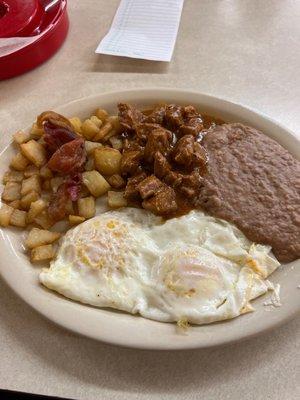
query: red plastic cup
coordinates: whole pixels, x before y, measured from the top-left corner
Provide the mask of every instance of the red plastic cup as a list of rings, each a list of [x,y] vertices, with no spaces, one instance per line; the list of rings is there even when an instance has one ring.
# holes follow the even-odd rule
[[[67,35],[69,23],[67,12],[67,0],[61,0],[57,2],[53,2],[54,5],[45,10],[45,4],[50,4],[50,1],[42,0],[0,0],[0,38],[25,37],[32,37],[34,40],[25,46],[0,57],[0,79],[6,79],[23,73],[37,66],[48,59],[59,49]]]

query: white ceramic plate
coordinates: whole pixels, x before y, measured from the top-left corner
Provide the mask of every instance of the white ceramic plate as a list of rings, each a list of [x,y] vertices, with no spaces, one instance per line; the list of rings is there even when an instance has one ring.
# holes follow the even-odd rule
[[[210,347],[244,339],[275,327],[296,315],[300,307],[300,291],[297,287],[300,283],[300,260],[281,267],[271,276],[272,282],[281,284],[281,296],[282,306],[271,310],[263,306],[266,296],[253,301],[256,311],[231,320],[208,325],[191,327],[186,334],[179,334],[174,324],[161,323],[107,309],[99,309],[74,302],[44,288],[38,282],[39,267],[32,266],[23,251],[22,244],[24,233],[13,229],[0,230],[2,238],[0,245],[0,273],[11,288],[25,301],[39,312],[57,324],[80,334],[109,343],[138,348],[151,349],[181,349]],[[219,117],[229,122],[239,121],[254,126],[279,142],[295,156],[300,157],[300,143],[290,132],[265,116],[243,107],[227,101],[189,91],[162,89],[141,89],[109,93],[74,101],[55,110],[67,116],[78,116],[83,118],[88,115],[97,107],[102,107],[111,112],[116,112],[116,104],[121,101],[145,106],[164,101],[168,103],[191,104],[199,108],[202,112]],[[2,176],[13,153],[13,147],[9,146],[0,155],[0,175]]]

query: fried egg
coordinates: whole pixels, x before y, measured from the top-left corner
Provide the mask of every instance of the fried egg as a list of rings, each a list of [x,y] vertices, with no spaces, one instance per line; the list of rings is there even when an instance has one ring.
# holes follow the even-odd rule
[[[123,210],[104,213],[87,221],[67,232],[61,241],[57,256],[48,269],[44,269],[40,274],[40,280],[43,285],[71,299],[95,306],[113,308],[134,314],[138,313],[144,317],[163,322],[185,321],[197,324],[202,324],[232,318],[252,310],[251,300],[267,292],[270,286],[266,279],[279,265],[278,261],[270,255],[270,247],[252,243],[234,226],[222,220],[211,217],[199,211],[193,211],[186,215],[165,221],[144,210],[125,208]]]

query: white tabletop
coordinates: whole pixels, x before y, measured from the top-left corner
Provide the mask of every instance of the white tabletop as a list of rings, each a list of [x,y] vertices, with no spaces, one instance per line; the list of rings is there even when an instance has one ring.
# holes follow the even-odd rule
[[[10,139],[10,134],[32,122],[36,115],[43,111],[77,98],[115,89],[156,86],[177,87],[196,90],[235,101],[259,110],[297,133],[300,126],[300,52],[300,1],[291,0],[186,0],[172,63],[160,63],[97,55],[93,53],[98,43],[108,29],[119,0],[69,0],[70,32],[64,45],[53,58],[40,67],[22,76],[0,83],[0,116],[1,126],[0,151]],[[96,399],[215,399],[245,400],[262,399],[298,399],[300,395],[299,331],[300,323],[297,319],[274,331],[254,339],[224,348],[182,352],[159,352],[139,351],[109,346],[72,334],[48,322],[26,305],[0,280],[0,388],[89,400]]]

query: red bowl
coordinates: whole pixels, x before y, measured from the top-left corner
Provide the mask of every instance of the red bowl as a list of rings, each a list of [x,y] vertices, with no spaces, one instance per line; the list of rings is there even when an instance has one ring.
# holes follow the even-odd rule
[[[0,0],[0,38],[19,37],[30,37],[37,38],[27,45],[1,57],[0,58],[0,79],[7,79],[23,73],[37,66],[52,56],[62,44],[67,35],[69,23],[67,12],[67,0],[61,0],[46,12],[41,5],[40,0]]]

